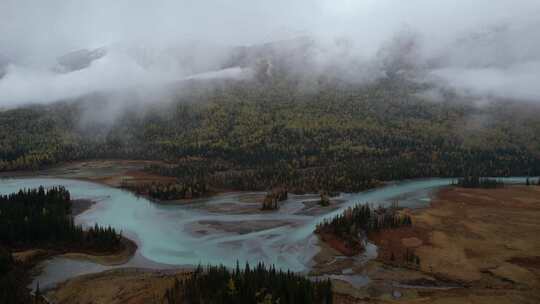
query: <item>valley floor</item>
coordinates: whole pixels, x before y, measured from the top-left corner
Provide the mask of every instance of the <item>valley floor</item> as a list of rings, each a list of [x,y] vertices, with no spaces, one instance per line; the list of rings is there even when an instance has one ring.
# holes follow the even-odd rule
[[[358,286],[338,278],[334,278],[335,303],[540,303],[540,194],[540,187],[510,186],[502,189],[474,189],[446,188],[439,191],[429,207],[410,211],[415,226],[370,235],[370,239],[378,246],[378,257],[366,263],[355,259],[340,259],[341,254],[323,243],[321,252],[316,258],[313,274],[343,273],[366,276],[369,280]],[[125,269],[79,277],[68,281],[49,293],[49,297],[61,303],[160,303],[166,286],[171,285],[174,277],[188,275],[183,270],[174,273]],[[401,254],[407,251],[414,252],[421,260],[420,266],[408,265],[402,261]]]

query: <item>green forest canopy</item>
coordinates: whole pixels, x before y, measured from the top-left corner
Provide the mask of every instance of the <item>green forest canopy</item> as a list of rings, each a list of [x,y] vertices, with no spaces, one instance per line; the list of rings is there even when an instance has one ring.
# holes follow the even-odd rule
[[[151,106],[133,106],[123,112],[111,123],[94,123],[85,118],[86,108],[103,106],[107,103],[98,96],[92,96],[76,101],[21,108],[0,112],[0,171],[40,168],[64,161],[107,158],[166,160],[174,164],[187,157],[196,157],[203,160],[211,174],[225,175],[233,169],[245,172],[232,188],[263,188],[286,183],[290,186],[312,191],[325,190],[353,191],[370,186],[374,180],[390,180],[416,177],[477,175],[482,176],[530,175],[540,173],[540,110],[538,106],[508,101],[495,102],[481,107],[450,93],[445,96],[446,101],[427,101],[419,95],[428,88],[397,78],[385,79],[369,85],[346,85],[330,80],[320,81],[317,90],[305,93],[295,81],[277,78],[264,83],[254,81],[234,82],[203,88],[193,84],[173,101]],[[246,181],[261,181],[257,186]]]

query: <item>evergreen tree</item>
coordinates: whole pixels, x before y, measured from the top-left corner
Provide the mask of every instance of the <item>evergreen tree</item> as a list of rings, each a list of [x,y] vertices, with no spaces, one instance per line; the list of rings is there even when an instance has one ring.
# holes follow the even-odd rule
[[[41,246],[46,247],[56,247],[60,246],[81,249],[89,249],[101,251],[110,251],[116,249],[120,246],[121,236],[111,227],[106,228],[96,225],[87,231],[83,230],[81,226],[74,224],[71,214],[71,201],[69,191],[62,187],[53,187],[47,190],[42,186],[36,189],[22,189],[15,193],[7,195],[0,195],[0,245],[10,246],[29,247]]]
[[[245,303],[279,303],[283,304],[292,303],[318,303],[323,304],[332,303],[333,298],[331,281],[327,280],[321,281],[312,281],[301,275],[294,274],[289,271],[285,272],[259,263],[252,268],[247,262],[244,269],[235,268],[232,272],[223,266],[209,266],[204,269],[199,266],[190,277],[175,281],[174,286],[166,291],[164,299],[168,304],[185,303],[209,303],[222,304]]]

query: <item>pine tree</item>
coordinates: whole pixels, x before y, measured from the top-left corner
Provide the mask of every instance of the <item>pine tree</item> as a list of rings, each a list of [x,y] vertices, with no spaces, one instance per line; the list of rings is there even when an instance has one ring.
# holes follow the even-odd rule
[[[36,289],[34,295],[34,303],[36,303],[37,304],[41,302],[40,299],[41,301],[41,294],[39,285],[39,281],[38,280],[36,287]]]
[[[174,285],[165,292],[163,301],[169,304],[184,303],[210,303],[221,304],[244,303],[268,303],[297,304],[332,304],[332,285],[330,280],[318,281],[312,281],[304,276],[287,271],[276,270],[274,266],[268,267],[261,262],[251,268],[247,262],[245,268],[232,272],[224,266],[207,266],[204,270],[200,267],[190,276],[180,281],[176,281]]]
[[[71,204],[69,191],[62,187],[55,187],[45,190],[43,186],[36,189],[22,189],[16,193],[8,195],[0,195],[0,212],[3,218],[12,224],[7,227],[10,229],[0,229],[0,238],[5,245],[15,244],[23,244],[52,246],[56,244],[67,245],[84,249],[89,249],[109,251],[117,248],[121,238],[114,229],[95,226],[84,232],[82,227],[74,224],[71,214]]]

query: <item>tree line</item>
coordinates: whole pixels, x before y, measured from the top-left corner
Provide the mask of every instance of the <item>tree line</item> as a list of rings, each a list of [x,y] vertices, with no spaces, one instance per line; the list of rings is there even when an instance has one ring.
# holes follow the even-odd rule
[[[0,245],[19,248],[42,246],[49,247],[64,247],[102,251],[111,251],[117,249],[120,245],[121,235],[110,227],[106,228],[96,225],[85,231],[82,226],[74,224],[71,214],[71,201],[69,191],[60,186],[47,189],[42,186],[36,189],[22,189],[15,193],[7,195],[0,195]]]
[[[332,284],[329,280],[313,281],[301,275],[287,271],[277,270],[272,266],[267,266],[260,262],[253,268],[247,263],[242,270],[238,264],[232,271],[223,266],[208,266],[204,269],[200,266],[187,278],[180,280],[176,280],[174,286],[166,291],[165,300],[166,304],[189,303],[210,303],[217,304],[250,303],[284,304],[291,303],[299,304],[306,303],[331,304],[333,300]]]
[[[199,198],[209,193],[209,189],[206,183],[202,181],[201,182],[195,181],[191,183],[183,183],[180,181],[175,182],[157,182],[138,184],[132,184],[125,182],[121,183],[121,187],[132,191],[139,195],[147,195],[151,198],[162,200],[173,200]]]
[[[482,177],[474,175],[472,176],[466,176],[453,181],[453,185],[465,188],[486,188],[491,189],[504,187],[504,183],[501,179]]]
[[[375,187],[379,183],[367,175],[364,170],[353,171],[357,168],[343,164],[320,167],[298,168],[293,167],[284,162],[280,161],[269,164],[253,165],[247,166],[214,159],[206,159],[203,164],[199,160],[177,161],[181,164],[157,165],[152,165],[146,168],[149,172],[177,178],[178,183],[196,184],[199,188],[220,190],[221,189],[247,191],[263,191],[278,188],[286,188],[293,193],[303,193],[325,191],[338,191],[355,192]],[[194,172],[194,175],[189,175],[189,172]]]
[[[358,204],[354,206],[347,208],[343,213],[336,216],[329,220],[324,220],[316,226],[315,233],[320,234],[330,234],[335,236],[347,243],[350,248],[355,248],[362,247],[366,240],[367,236],[370,232],[375,232],[386,229],[393,229],[405,226],[412,226],[412,220],[409,215],[398,212],[396,208],[385,208],[383,207],[373,208],[368,204]]]
[[[41,186],[34,189],[22,189],[15,193],[0,196],[0,303],[42,303],[40,297],[31,296],[27,287],[29,281],[28,272],[29,265],[14,260],[11,251],[32,248],[39,248],[65,250],[87,250],[103,252],[118,250],[121,245],[121,234],[110,227],[106,228],[96,225],[84,231],[82,226],[74,224],[71,214],[71,196],[68,190],[61,186],[48,188]]]
[[[394,78],[383,80],[364,86],[349,85],[322,79],[319,88],[308,94],[286,75],[277,78],[265,84],[247,81],[209,88],[189,87],[176,100],[147,108],[134,106],[124,110],[110,126],[97,123],[81,124],[89,105],[107,106],[107,101],[87,100],[28,107],[0,112],[0,171],[38,169],[65,161],[103,158],[165,160],[172,165],[153,169],[179,179],[178,184],[195,184],[184,178],[191,176],[206,187],[236,190],[264,190],[285,186],[292,192],[344,191],[353,192],[372,187],[382,181],[434,176],[449,177],[467,176],[473,167],[479,176],[540,175],[540,128],[540,111],[532,106],[523,112],[518,102],[494,103],[480,108],[449,93],[447,102],[434,103],[424,100],[417,94],[426,89],[404,79]],[[458,127],[474,121],[475,117],[488,117],[485,128],[480,132],[470,134]]]

